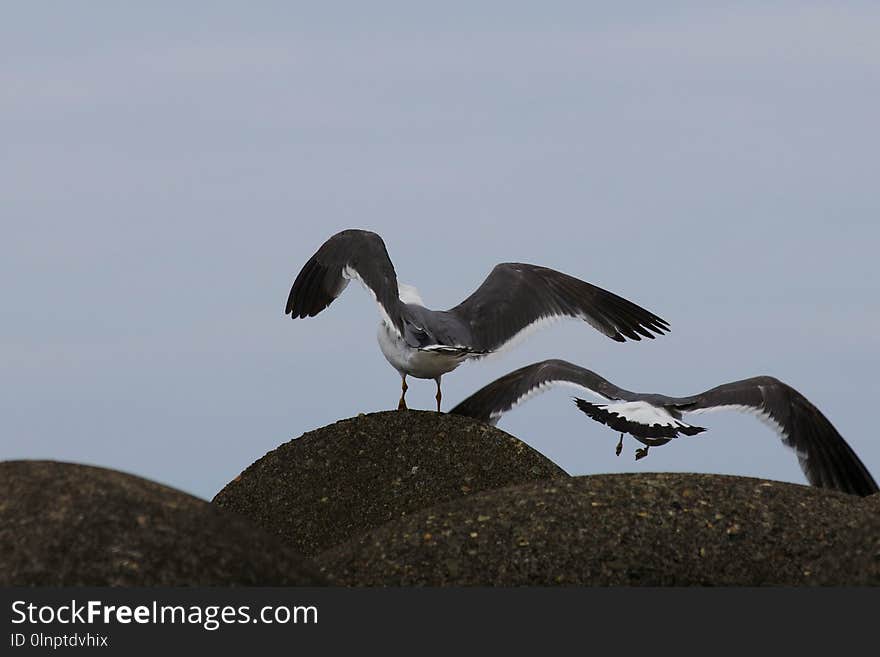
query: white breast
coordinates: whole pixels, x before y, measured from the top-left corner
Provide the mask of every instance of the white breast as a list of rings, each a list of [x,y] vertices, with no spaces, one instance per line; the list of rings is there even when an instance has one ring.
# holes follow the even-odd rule
[[[377,337],[381,349],[386,359],[398,372],[418,378],[429,379],[434,379],[457,368],[462,362],[462,357],[440,352],[415,349],[409,346],[383,323],[379,326]]]

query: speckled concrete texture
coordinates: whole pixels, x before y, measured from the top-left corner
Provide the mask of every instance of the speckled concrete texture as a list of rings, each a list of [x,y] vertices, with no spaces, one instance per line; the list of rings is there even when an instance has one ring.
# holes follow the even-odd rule
[[[390,411],[358,416],[307,433],[280,446],[253,464],[215,496],[214,504],[235,511],[287,541],[297,552],[310,556],[357,535],[424,508],[491,489],[538,480],[567,477],[563,470],[521,441],[493,427],[469,418],[423,411]]]
[[[46,461],[0,461],[0,586],[211,586],[320,585],[324,583],[315,566],[270,535],[237,516],[180,491],[121,472],[75,464]]]
[[[527,484],[487,492],[420,511],[328,551],[316,558],[331,581],[341,585],[392,586],[644,585],[651,586],[726,585],[880,585],[880,526],[878,501],[799,485],[730,476],[686,474],[622,474],[590,476]]]

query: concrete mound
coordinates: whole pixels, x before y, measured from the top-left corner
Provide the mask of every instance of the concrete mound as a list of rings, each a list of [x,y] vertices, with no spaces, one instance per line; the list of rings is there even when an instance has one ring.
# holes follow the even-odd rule
[[[484,493],[422,510],[325,552],[316,559],[332,583],[353,586],[404,586],[635,585],[658,586],[714,585],[880,585],[880,516],[876,500],[804,486],[740,477],[688,474],[622,474],[589,476],[526,484]]]
[[[235,511],[283,539],[299,553],[312,556],[357,535],[424,508],[494,488],[567,476],[563,470],[521,441],[489,425],[459,416],[420,411],[390,411],[358,416],[307,433],[284,444],[255,462],[219,492],[213,500],[218,506]]]
[[[177,490],[135,476],[102,468],[48,461],[0,461],[0,586],[213,586],[320,585],[325,583],[313,564],[276,539],[236,515]]]

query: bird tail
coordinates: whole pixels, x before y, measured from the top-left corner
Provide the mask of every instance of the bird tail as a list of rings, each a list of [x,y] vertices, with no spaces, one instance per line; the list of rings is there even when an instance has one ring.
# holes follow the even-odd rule
[[[579,409],[594,420],[606,425],[615,430],[638,437],[655,438],[675,438],[682,434],[690,436],[703,432],[705,428],[688,424],[673,416],[666,408],[641,401],[618,401],[605,404],[592,403],[576,397],[575,402]]]

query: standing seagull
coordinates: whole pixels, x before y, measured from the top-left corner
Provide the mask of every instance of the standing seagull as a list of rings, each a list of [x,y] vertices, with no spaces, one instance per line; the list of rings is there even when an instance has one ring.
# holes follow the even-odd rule
[[[436,410],[440,411],[442,375],[453,370],[466,360],[480,358],[503,348],[537,324],[565,317],[582,319],[615,341],[638,340],[668,331],[669,324],[652,313],[614,294],[570,276],[547,268],[529,264],[505,263],[497,265],[476,291],[455,307],[446,311],[434,311],[425,307],[414,288],[398,284],[395,271],[381,237],[373,232],[351,229],[336,234],[326,241],[303,267],[293,283],[284,313],[294,318],[314,317],[340,295],[351,279],[360,280],[378,304],[381,320],[378,333],[379,345],[386,358],[402,377],[402,393],[397,408],[406,409],[407,375],[437,381]]]
[[[825,416],[798,391],[773,377],[761,376],[721,385],[693,396],[683,397],[636,393],[618,387],[594,372],[562,360],[545,360],[516,370],[485,386],[452,409],[451,413],[471,417],[495,424],[503,414],[534,395],[556,385],[572,386],[612,402],[597,405],[575,397],[577,407],[592,418],[622,433],[616,451],[620,454],[624,432],[628,433],[647,446],[636,451],[636,459],[646,456],[649,447],[663,445],[682,434],[693,435],[706,430],[681,421],[682,414],[706,412],[725,408],[753,413],[772,426],[785,446],[795,450],[802,470],[811,485],[864,496],[878,492],[877,485],[859,458]]]

